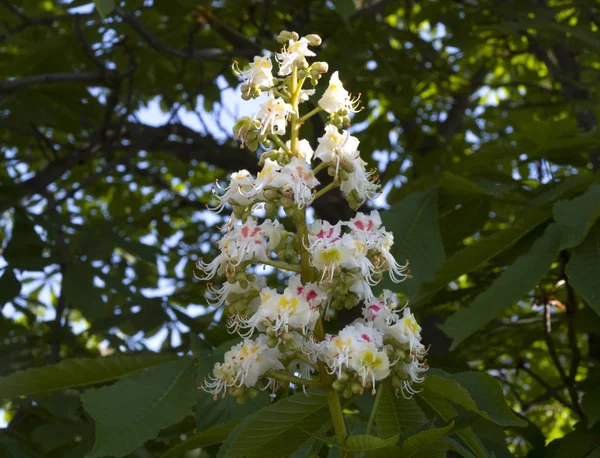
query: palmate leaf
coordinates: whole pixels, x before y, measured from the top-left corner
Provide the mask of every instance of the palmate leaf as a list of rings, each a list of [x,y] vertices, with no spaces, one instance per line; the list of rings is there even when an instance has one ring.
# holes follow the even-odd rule
[[[434,428],[422,431],[406,438],[402,445],[400,456],[412,457],[413,456],[423,456],[422,453],[428,449],[434,444],[445,436],[454,426],[454,421],[450,421],[447,425],[439,428]]]
[[[501,275],[485,292],[478,296],[470,307],[461,309],[453,315],[440,327],[449,337],[453,338],[452,349],[482,326],[486,324],[506,308],[512,305],[533,288],[541,279],[545,275],[560,249],[561,232],[557,224],[552,224],[546,230],[543,236],[535,242],[529,252],[522,256]]]
[[[120,457],[130,453],[148,440],[153,439],[162,429],[179,421],[190,413],[193,405],[196,388],[195,366],[190,358],[179,358],[130,377],[125,378],[110,386],[86,391],[83,397],[84,408],[94,420],[96,435],[94,446],[85,457],[92,458],[107,456]]]
[[[405,431],[413,427],[426,423],[427,419],[414,399],[405,399],[404,397],[395,395],[389,386],[382,386],[378,389],[383,389],[376,413],[375,420],[378,433],[381,437],[390,437],[397,433]]]
[[[358,434],[360,435],[348,436],[344,445],[340,448],[353,451],[366,451],[379,449],[392,446],[398,442],[399,435],[397,434],[388,438],[384,439],[368,434]]]
[[[428,373],[423,385],[428,389],[463,407],[467,410],[475,413],[497,424],[504,426],[517,426],[526,427],[527,423],[520,419],[511,412],[505,400],[500,383],[487,374],[476,372],[464,372],[456,374],[449,374],[440,370],[432,369]]]
[[[11,300],[20,293],[21,289],[21,283],[16,277],[12,268],[5,268],[3,273],[0,279],[0,307]]]
[[[560,228],[563,235],[562,248],[573,248],[580,244],[585,238],[588,232],[600,216],[600,184],[593,184],[581,195],[573,199],[556,202],[553,209],[554,217]]]
[[[69,388],[101,383],[109,381],[125,376],[134,374],[148,368],[176,358],[176,356],[168,355],[147,354],[134,356],[111,356],[92,359],[81,358],[67,359],[55,365],[50,365],[38,368],[21,371],[0,378],[0,399],[8,399],[19,396],[31,396]]]
[[[438,394],[426,388],[419,393],[419,398],[433,410],[438,417],[447,422],[454,419],[458,419],[459,413],[448,401]],[[487,458],[489,455],[478,438],[470,427],[466,427],[456,431],[456,434],[473,453],[478,458]]]
[[[600,229],[597,225],[590,232],[581,245],[580,245],[573,250],[571,258],[566,268],[566,272],[571,284],[575,289],[600,316]]]
[[[252,422],[244,422],[235,433],[235,437],[227,445],[226,453],[218,455],[223,458],[256,458],[264,457],[266,452],[274,458],[288,456],[299,447],[310,437],[306,432],[314,432],[331,419],[325,394],[318,391],[310,391],[308,395],[299,393],[278,402],[254,414]]]
[[[94,0],[95,5],[97,10],[102,18],[104,18],[108,15],[113,11],[115,7],[115,3],[114,0]]]
[[[386,228],[394,234],[394,244],[392,248],[392,252],[399,263],[410,262],[410,267],[413,279],[393,286],[394,290],[411,294],[415,292],[420,282],[433,280],[437,269],[443,263],[445,256],[444,249],[437,224],[438,216],[437,191],[435,189],[422,192],[412,193],[383,214],[383,222]]]
[[[481,266],[511,247],[537,227],[550,219],[551,215],[550,210],[534,210],[525,214],[510,227],[473,243],[455,254],[443,263],[436,273],[434,280],[429,283],[422,285],[413,302],[422,303],[461,275],[468,273]]]

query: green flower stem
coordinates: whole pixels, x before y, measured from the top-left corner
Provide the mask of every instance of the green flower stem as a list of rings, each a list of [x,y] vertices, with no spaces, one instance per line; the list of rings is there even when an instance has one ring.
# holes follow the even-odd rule
[[[316,166],[313,170],[313,174],[315,175],[321,171],[322,170],[328,167],[328,166],[332,164],[329,162],[321,162],[320,164]]]
[[[272,134],[268,134],[268,137],[276,143],[282,150],[288,154],[292,154],[288,148],[285,144],[279,137],[278,135]]]
[[[331,388],[332,377],[327,372],[324,363],[319,362],[319,371],[321,380],[318,385],[325,389],[327,396],[328,404],[337,439],[340,445],[345,442],[347,435],[346,427],[343,413],[339,397],[337,391]],[[310,262],[310,254],[306,248],[308,241],[308,230],[306,220],[306,208],[295,210],[294,219],[296,224],[298,241],[298,246],[301,262],[301,276],[302,282],[306,283],[314,281],[316,277],[316,273]],[[299,99],[300,93],[304,79],[298,80],[298,68],[294,66],[291,77],[289,81],[289,88],[291,95],[291,102],[294,112],[291,117],[291,151],[293,155],[298,156],[298,142],[299,132],[301,125],[299,115]],[[319,342],[325,338],[325,333],[322,318],[321,316],[315,325],[314,335]]]
[[[334,178],[334,181],[314,194],[314,200],[316,200],[331,190],[340,186],[340,180],[335,180]]]
[[[284,373],[277,372],[271,371],[265,372],[265,376],[276,379],[283,382],[287,382],[296,384],[314,387],[323,387],[322,382],[318,380],[312,380],[304,379],[297,377]]]
[[[302,123],[316,114],[324,110],[319,106],[316,107],[316,108],[302,116],[303,117],[299,118],[299,123]]]
[[[275,268],[289,271],[299,273],[301,273],[301,266],[296,264],[291,264],[281,261],[273,260],[269,260],[267,261],[260,261],[262,264],[271,266]]]
[[[327,399],[329,407],[336,436],[337,441],[341,446],[345,443],[347,436],[346,426],[340,401],[339,397],[338,392],[330,388],[327,391]]]
[[[379,387],[378,387],[373,406],[370,415],[366,429],[366,434],[369,434],[374,422],[381,396],[384,390],[384,383],[380,383]]]

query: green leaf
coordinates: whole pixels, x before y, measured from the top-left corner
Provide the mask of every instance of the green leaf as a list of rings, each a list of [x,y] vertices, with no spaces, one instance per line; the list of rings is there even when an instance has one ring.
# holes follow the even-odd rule
[[[191,359],[181,358],[177,360],[165,363],[130,377],[124,378],[110,386],[86,391],[83,397],[83,406],[95,421],[96,438],[93,448],[85,457],[92,458],[105,456],[120,457],[129,454],[148,440],[153,439],[162,429],[179,421],[192,410],[196,388],[195,367]]]
[[[83,435],[87,434],[91,428],[90,426],[83,424],[69,424],[60,423],[56,424],[50,424],[42,425],[35,429],[32,434],[32,438],[35,443],[40,445],[43,451],[47,453],[60,447],[70,443],[75,443],[75,441]]]
[[[448,401],[438,394],[426,388],[424,388],[419,394],[419,398],[423,401],[443,420],[447,422],[451,420],[458,419],[459,415],[457,411]],[[456,433],[460,438],[478,458],[486,458],[490,455],[485,449],[481,442],[470,427],[457,430]]]
[[[561,234],[557,224],[552,224],[546,230],[543,236],[536,241],[531,249],[527,254],[520,257],[483,293],[479,295],[470,307],[461,309],[453,315],[440,327],[449,337],[453,338],[451,349],[455,349],[457,345],[495,317],[501,312],[516,302],[536,285],[546,273],[559,251],[560,247]]]
[[[361,434],[359,435],[349,436],[341,448],[353,451],[365,451],[378,449],[395,445],[398,441],[399,435],[397,434],[391,437],[384,439],[367,434]]]
[[[303,431],[312,432],[317,430],[330,419],[326,397],[322,392],[310,391],[308,395],[299,393],[279,401],[255,414],[253,421],[244,426],[236,435],[229,447],[225,456],[227,458],[245,458],[264,457],[267,450],[272,457],[288,456],[310,437]]]
[[[588,232],[596,221],[600,216],[600,184],[593,184],[581,195],[573,199],[560,201],[556,202],[553,209],[554,217],[560,228],[563,235],[562,248],[572,248],[580,244],[585,238]]]
[[[414,456],[419,452],[419,456],[423,456],[421,452],[429,448],[433,444],[443,438],[454,426],[454,421],[450,421],[446,426],[439,428],[434,428],[422,431],[405,439],[403,443],[400,456],[405,456],[407,457]]]
[[[600,229],[596,226],[588,235],[583,242],[573,250],[571,258],[565,270],[571,284],[576,290],[600,316]]]
[[[444,249],[438,227],[438,211],[437,192],[435,189],[422,192],[411,193],[408,197],[393,205],[390,210],[384,212],[382,219],[387,229],[394,233],[394,244],[392,248],[392,253],[400,264],[408,260],[413,278],[394,286],[394,290],[408,294],[413,294],[417,289],[420,283],[433,280],[437,269],[443,262],[445,257]]]
[[[475,413],[497,424],[504,426],[515,426],[526,427],[527,423],[520,419],[511,412],[506,402],[500,383],[490,376],[479,372],[465,372],[454,374],[449,374],[440,370],[432,369],[428,373],[423,384],[426,388],[463,407],[467,410]]]
[[[2,253],[2,255],[8,263],[10,267],[25,270],[41,270],[44,266],[48,264],[48,259],[43,257],[43,253],[45,245],[40,238],[34,227],[34,224],[24,212],[20,211],[15,212],[11,238],[6,248]]]
[[[148,355],[126,356],[111,356],[93,359],[76,358],[64,360],[58,364],[20,371],[0,378],[0,399],[9,399],[19,396],[31,396],[69,388],[101,383],[113,380],[120,377],[137,373],[147,368],[152,367],[175,358],[171,355],[162,355],[150,354]]]
[[[427,419],[419,407],[414,399],[405,399],[404,397],[395,395],[390,387],[386,386],[383,392],[376,412],[375,421],[377,428],[378,434],[383,437],[390,437],[397,433],[406,431],[410,428],[426,423]]]
[[[235,420],[213,426],[201,432],[195,434],[187,438],[182,442],[178,444],[162,455],[162,458],[181,457],[185,452],[223,442],[241,421]]]
[[[336,11],[345,22],[348,22],[351,16],[355,13],[356,9],[353,0],[335,0],[333,1]]]
[[[510,227],[473,243],[455,254],[443,263],[437,272],[434,280],[430,283],[422,286],[413,302],[422,303],[461,275],[468,273],[484,264],[505,251],[550,218],[550,212],[543,210],[534,210],[525,214]]]
[[[94,2],[96,6],[96,8],[100,15],[103,19],[107,16],[113,11],[115,7],[115,3],[114,0],[94,0]]]
[[[10,301],[15,297],[20,294],[21,288],[21,284],[15,275],[13,269],[6,267],[3,274],[0,278],[0,307]]]
[[[87,318],[92,320],[104,315],[104,304],[102,300],[100,290],[94,286],[93,281],[94,271],[89,267],[82,264],[71,264],[67,269],[65,273],[60,287],[63,288],[67,303],[71,306],[82,311]]]
[[[595,426],[600,420],[600,385],[592,390],[584,394],[581,405],[582,410],[587,417],[588,424],[588,428]]]

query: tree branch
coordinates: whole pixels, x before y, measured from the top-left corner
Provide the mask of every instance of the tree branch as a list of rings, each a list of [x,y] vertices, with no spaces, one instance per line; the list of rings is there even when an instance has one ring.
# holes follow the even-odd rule
[[[71,83],[75,82],[94,83],[110,82],[115,76],[112,72],[100,71],[73,73],[55,73],[27,76],[17,79],[0,82],[0,93],[7,93],[27,86],[53,83]]]

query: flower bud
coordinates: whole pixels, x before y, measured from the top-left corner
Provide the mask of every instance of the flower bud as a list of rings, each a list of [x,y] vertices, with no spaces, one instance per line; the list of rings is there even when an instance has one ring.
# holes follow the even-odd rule
[[[247,274],[246,277],[247,280],[251,282],[257,281],[256,280],[256,275],[252,274]]]
[[[348,387],[344,389],[343,393],[343,397],[347,399],[350,399],[353,395],[353,390],[349,387]]]
[[[339,377],[339,381],[340,380],[344,382],[348,381],[349,379],[350,378],[348,373],[344,371],[342,371]]]
[[[285,332],[282,336],[283,340],[286,342],[294,341],[293,340],[293,335],[291,333]]]
[[[406,356],[406,353],[403,351],[399,349],[396,349],[394,353],[394,359],[401,360],[405,360]]]
[[[287,351],[292,352],[296,350],[297,348],[297,343],[292,340],[285,342],[285,347]]]
[[[278,346],[278,350],[282,353],[286,352],[287,348],[286,349],[286,344],[283,342],[281,342]]]
[[[272,147],[272,143],[270,139],[266,139],[262,141],[264,147],[266,148],[270,148]]]
[[[328,70],[328,64],[325,62],[314,62],[311,66],[312,70],[319,73],[326,73]]]
[[[287,42],[290,40],[297,40],[299,39],[299,35],[295,32],[289,32],[291,31],[282,30],[278,35],[276,39],[278,43],[282,44]]]
[[[341,391],[345,389],[345,385],[342,381],[338,380],[335,380],[332,384],[332,388],[337,391]]]
[[[249,84],[245,83],[241,85],[240,90],[242,94],[249,94],[250,90],[251,90],[251,86]]]
[[[267,342],[267,346],[270,348],[275,348],[278,344],[278,338],[274,337],[271,337]]]
[[[248,398],[252,399],[256,397],[258,395],[258,391],[252,388],[248,388],[246,394],[248,397]]]
[[[246,403],[246,397],[247,396],[243,395],[238,397],[237,398],[236,400],[237,404],[242,405]]]
[[[276,336],[276,330],[269,326],[270,327],[266,327],[265,333],[268,337],[272,337]]]
[[[298,73],[298,79],[303,79],[307,77],[308,75],[307,71],[305,70],[299,70]]]
[[[247,147],[251,152],[255,152],[258,148],[258,141],[254,140],[252,140],[247,143]]]
[[[311,46],[319,46],[322,42],[322,40],[320,36],[316,34],[310,34],[305,36],[306,40],[308,41]]]
[[[391,383],[393,388],[397,389],[401,387],[401,380],[398,376],[394,375],[391,378]]]
[[[350,385],[351,389],[354,394],[358,394],[362,392],[363,390],[363,388],[361,384],[356,381],[355,381]]]

